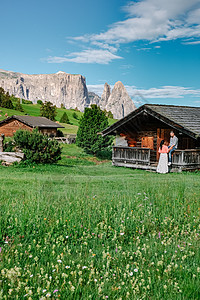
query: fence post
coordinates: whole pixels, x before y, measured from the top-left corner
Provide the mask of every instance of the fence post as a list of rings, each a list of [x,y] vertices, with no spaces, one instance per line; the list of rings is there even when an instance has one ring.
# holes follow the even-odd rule
[[[4,138],[4,134],[1,134],[0,137],[0,152],[3,152],[3,146]]]

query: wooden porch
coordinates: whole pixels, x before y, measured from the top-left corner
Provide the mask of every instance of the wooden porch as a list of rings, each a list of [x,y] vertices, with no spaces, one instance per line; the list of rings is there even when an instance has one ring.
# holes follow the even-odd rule
[[[157,160],[155,158],[155,151],[148,148],[132,147],[128,147],[114,146],[112,156],[112,164],[115,166],[120,166],[147,170],[156,171],[157,164]],[[190,170],[200,169],[200,149],[187,149],[185,150],[176,150],[173,155],[172,160],[172,164],[170,170],[172,172],[178,172]]]

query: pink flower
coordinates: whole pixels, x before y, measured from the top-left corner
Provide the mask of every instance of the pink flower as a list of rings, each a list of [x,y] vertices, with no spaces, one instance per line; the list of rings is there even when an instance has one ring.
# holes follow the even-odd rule
[[[161,237],[161,233],[159,231],[158,236],[160,239]]]
[[[58,292],[58,289],[56,289],[52,292],[54,293]]]
[[[0,246],[0,254],[2,250],[2,249]]]

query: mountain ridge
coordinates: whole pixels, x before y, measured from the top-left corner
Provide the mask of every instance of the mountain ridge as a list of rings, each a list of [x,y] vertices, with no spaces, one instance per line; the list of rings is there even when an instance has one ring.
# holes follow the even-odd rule
[[[88,91],[86,83],[86,78],[80,74],[70,74],[63,71],[58,71],[57,73],[47,74],[24,74],[19,72],[7,71],[0,68],[0,86],[11,95],[28,100],[30,100],[35,104],[38,100],[49,101],[59,107],[63,106],[68,109],[73,109],[77,108],[83,112],[85,107],[88,107],[92,104],[98,104],[101,108],[112,112],[114,117],[118,119],[123,117],[135,108],[135,106],[132,100],[129,96],[124,86],[121,82],[116,83],[112,91],[109,85],[105,82],[104,91],[101,98],[94,93]],[[108,91],[105,91],[106,87]]]

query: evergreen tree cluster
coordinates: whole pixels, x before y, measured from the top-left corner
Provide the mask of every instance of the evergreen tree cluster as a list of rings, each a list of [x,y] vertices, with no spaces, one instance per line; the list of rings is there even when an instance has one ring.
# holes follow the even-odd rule
[[[66,112],[64,112],[60,120],[60,124],[61,123],[71,124],[69,120],[69,118]]]
[[[104,111],[103,111],[96,105],[91,105],[91,108],[85,108],[84,114],[83,115],[80,120],[79,127],[77,134],[77,138],[76,142],[79,147],[83,148],[85,152],[99,156],[103,153],[102,152],[109,154],[108,156],[110,157],[111,151],[112,138],[108,136],[104,137],[101,135],[101,131],[108,127],[108,119]]]
[[[54,105],[50,102],[45,101],[45,102],[41,104],[40,111],[40,115],[49,119],[53,121],[55,121],[55,118],[57,114],[56,110],[56,106]]]
[[[11,109],[12,109],[23,112],[24,111],[22,105],[20,103],[20,99],[15,97],[12,95],[10,96],[8,92],[4,92],[6,91],[1,87],[0,88],[0,107]]]
[[[36,129],[35,129],[31,132],[27,130],[18,130],[14,135],[14,142],[17,147],[22,150],[25,155],[25,160],[29,163],[40,163],[44,164],[49,163],[54,163],[61,159],[61,147],[56,140],[51,140],[48,136],[44,135],[41,133]]]
[[[14,107],[11,99],[9,98],[11,98],[8,92],[4,92],[6,91],[1,87],[0,88],[0,106],[6,108],[10,109],[14,109]]]

